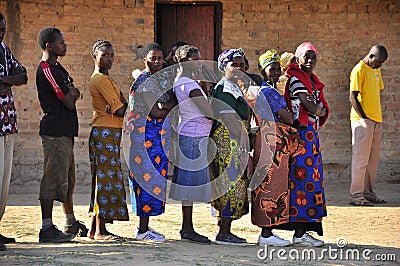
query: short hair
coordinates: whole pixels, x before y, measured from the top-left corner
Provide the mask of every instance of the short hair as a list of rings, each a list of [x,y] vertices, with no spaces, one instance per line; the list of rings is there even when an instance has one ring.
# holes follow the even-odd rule
[[[175,53],[175,59],[177,63],[186,61],[190,58],[191,58],[194,53],[199,52],[199,49],[196,47],[188,45],[184,45],[178,47]]]
[[[142,51],[143,51],[143,59],[146,58],[147,54],[151,51],[154,50],[158,50],[162,52],[164,55],[164,52],[162,46],[156,43],[150,43],[148,44],[144,47]]]
[[[52,43],[62,34],[60,30],[58,28],[52,27],[44,27],[39,33],[37,39],[39,45],[44,51],[46,48],[46,43]]]
[[[92,54],[93,56],[96,52],[98,50],[102,47],[112,47],[112,46],[111,42],[110,42],[106,40],[99,40],[95,41],[95,42],[92,47]]]
[[[380,45],[379,44],[377,45],[372,46],[370,50],[370,54],[373,54],[375,57],[377,54],[382,57],[386,60],[388,57],[388,52],[386,48],[384,47],[386,46]]]

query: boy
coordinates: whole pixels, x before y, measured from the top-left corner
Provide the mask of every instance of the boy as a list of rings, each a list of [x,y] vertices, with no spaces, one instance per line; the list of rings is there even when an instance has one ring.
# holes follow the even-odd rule
[[[0,12],[0,221],[4,213],[9,189],[13,157],[13,146],[14,142],[13,135],[18,132],[14,102],[14,100],[11,89],[12,86],[19,86],[27,83],[27,78],[26,69],[16,60],[8,47],[2,42],[6,31],[6,22],[4,17]],[[15,243],[15,238],[6,237],[0,234],[0,251],[7,249],[4,244]]]
[[[73,209],[73,192],[75,184],[75,167],[73,150],[74,142],[74,137],[78,135],[78,121],[75,103],[81,94],[78,89],[74,87],[73,80],[57,60],[59,56],[66,56],[67,47],[63,35],[58,28],[50,27],[46,27],[39,32],[38,37],[38,42],[43,51],[43,55],[37,70],[36,82],[40,104],[44,114],[40,122],[40,126],[39,135],[41,136],[44,155],[43,177],[41,182],[39,200],[40,200],[42,215],[42,226],[39,236],[39,242],[43,243],[48,242],[65,242],[70,240],[76,236],[86,236],[88,231],[85,225],[75,219]],[[65,224],[63,232],[59,231],[52,221],[53,200],[60,201],[65,217]]]

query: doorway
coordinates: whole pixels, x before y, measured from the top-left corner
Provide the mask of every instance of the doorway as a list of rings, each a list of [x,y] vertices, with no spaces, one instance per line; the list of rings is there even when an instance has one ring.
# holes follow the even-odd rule
[[[221,49],[222,4],[219,2],[192,2],[188,3],[182,2],[172,2],[158,1],[155,7],[155,41],[164,47],[167,53],[173,44],[178,41],[184,41],[189,44],[198,47],[200,50],[203,60],[209,60],[216,61]]]

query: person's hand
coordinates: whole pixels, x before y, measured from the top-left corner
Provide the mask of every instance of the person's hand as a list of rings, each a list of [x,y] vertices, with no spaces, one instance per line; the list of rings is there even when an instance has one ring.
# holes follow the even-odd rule
[[[79,98],[80,96],[80,92],[76,87],[70,86],[69,86],[69,91],[74,97]]]
[[[125,96],[124,98],[122,94],[120,99],[123,104],[124,105],[128,105],[128,103],[126,99],[125,100]]]
[[[6,83],[5,84],[2,80],[2,77],[0,77],[0,94],[2,94],[6,92],[11,89],[12,86],[10,84]]]
[[[124,127],[123,129],[123,133],[127,135],[128,135],[133,131],[134,127],[134,126],[133,124],[128,122]]]
[[[321,107],[323,108],[321,109],[318,111],[317,111],[316,115],[322,117],[326,115],[326,113],[327,109],[325,107]]]
[[[311,95],[307,94],[306,96],[306,100],[310,102],[315,102],[314,97]]]

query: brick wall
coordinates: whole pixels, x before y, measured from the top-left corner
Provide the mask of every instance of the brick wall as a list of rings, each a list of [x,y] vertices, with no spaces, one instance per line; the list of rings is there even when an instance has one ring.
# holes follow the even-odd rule
[[[399,138],[400,122],[400,80],[397,75],[400,71],[400,2],[396,0],[351,0],[343,1],[331,0],[323,1],[311,0],[261,1],[257,0],[235,1],[222,1],[223,12],[222,27],[222,49],[240,46],[244,48],[250,61],[250,72],[257,72],[256,61],[259,55],[269,48],[276,48],[279,52],[294,51],[298,44],[306,40],[314,42],[322,56],[318,63],[315,71],[326,86],[326,97],[332,110],[330,118],[321,133],[321,138],[326,172],[328,176],[349,178],[349,173],[351,158],[351,136],[349,119],[348,78],[352,67],[366,55],[371,45],[378,43],[385,45],[389,52],[389,60],[381,67],[386,89],[383,94],[384,132],[381,156],[380,174],[388,178],[393,177],[400,172],[400,143]],[[68,47],[67,57],[59,59],[74,79],[77,87],[81,90],[82,98],[77,104],[80,128],[75,148],[78,178],[78,182],[90,184],[90,174],[87,141],[90,128],[90,121],[92,113],[90,96],[87,84],[93,69],[93,64],[90,54],[92,44],[97,39],[108,39],[113,43],[116,54],[114,65],[111,73],[126,95],[132,82],[131,71],[142,66],[142,62],[137,56],[137,46],[154,41],[154,1],[140,0],[67,0],[59,1],[39,0],[0,1],[0,10],[7,19],[7,32],[4,41],[12,50],[16,56],[28,69],[29,83],[25,86],[17,87],[13,89],[18,111],[20,132],[16,138],[12,184],[17,185],[27,184],[34,185],[41,179],[42,165],[42,155],[40,139],[37,133],[39,120],[42,114],[38,103],[35,85],[35,74],[37,65],[41,57],[41,51],[36,42],[36,36],[40,29],[46,26],[56,26],[63,31]]]

